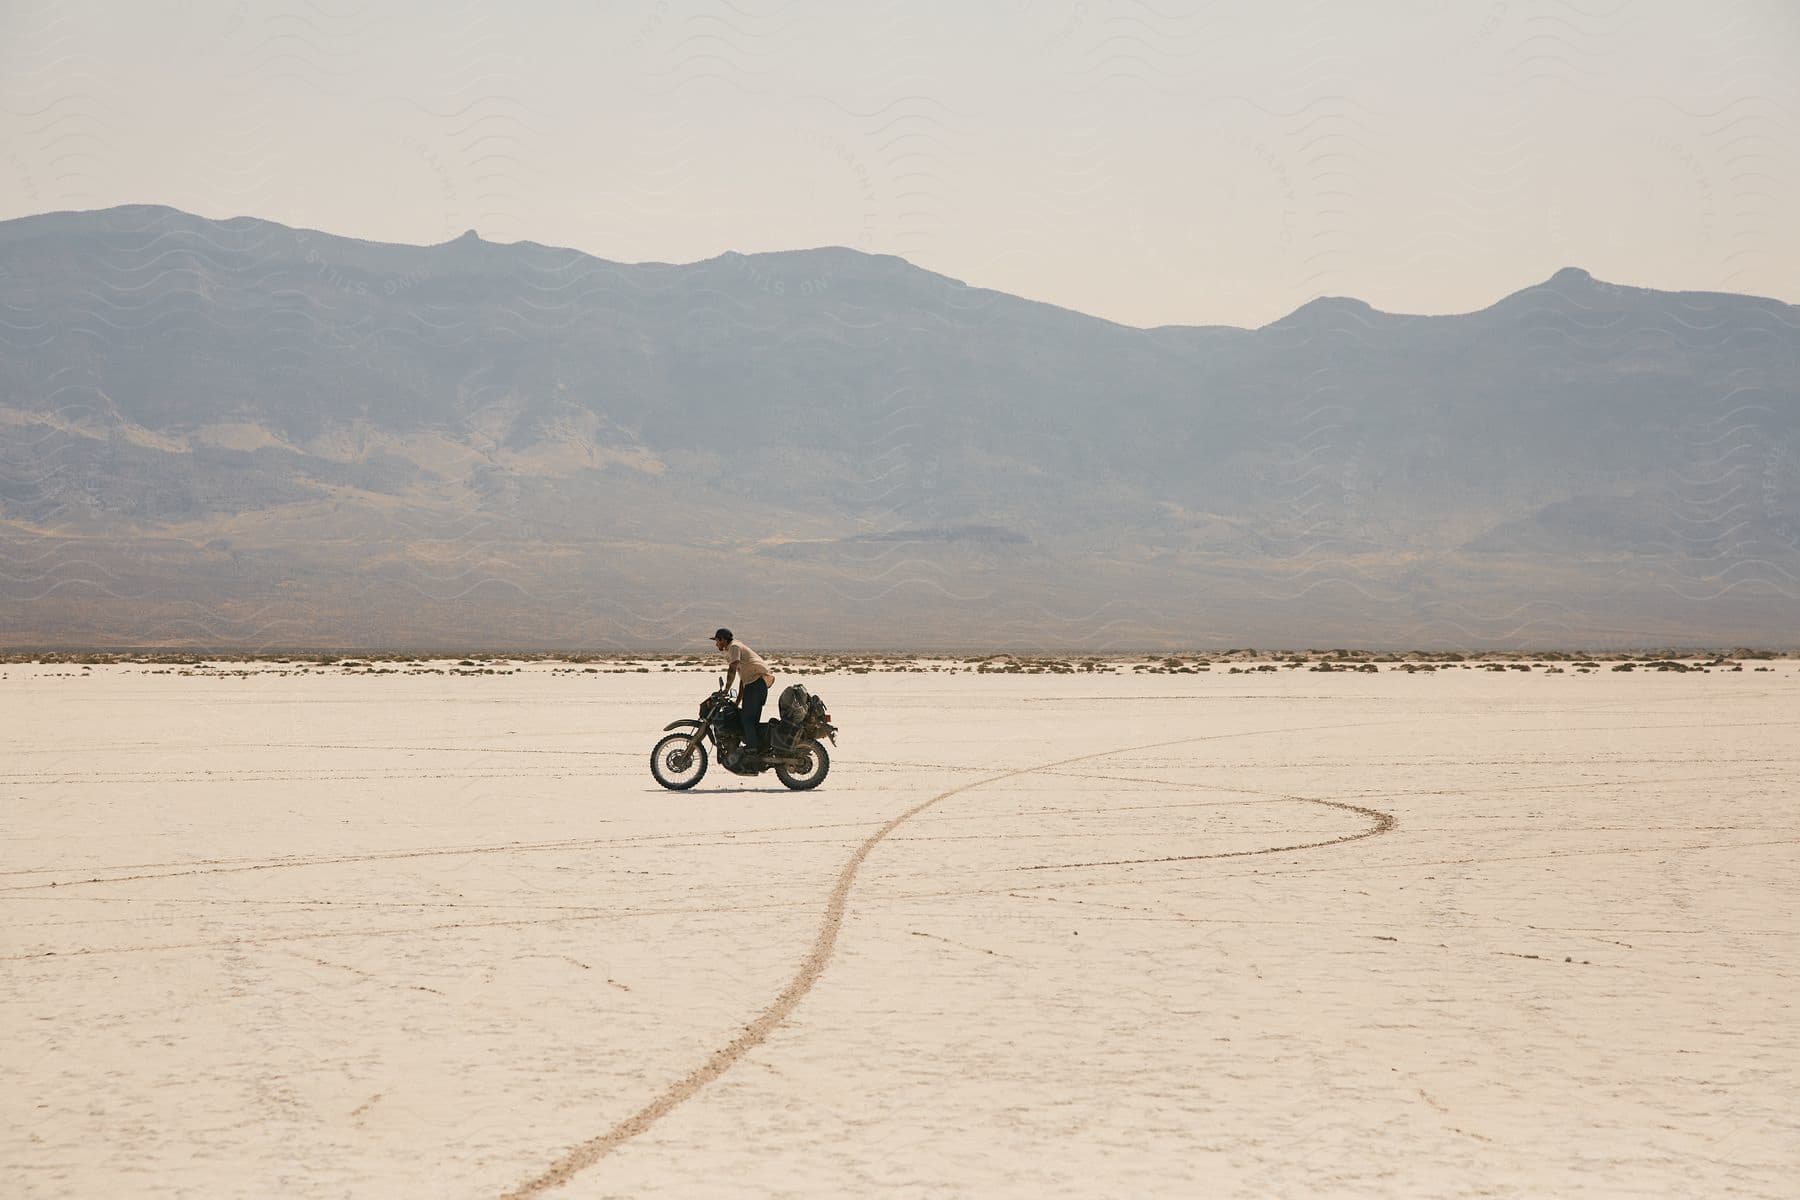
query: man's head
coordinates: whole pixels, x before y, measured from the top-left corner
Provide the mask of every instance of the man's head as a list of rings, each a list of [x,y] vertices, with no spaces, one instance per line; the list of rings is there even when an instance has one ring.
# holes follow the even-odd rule
[[[721,650],[726,649],[733,640],[733,633],[727,628],[720,627],[715,633],[713,639],[716,647]]]

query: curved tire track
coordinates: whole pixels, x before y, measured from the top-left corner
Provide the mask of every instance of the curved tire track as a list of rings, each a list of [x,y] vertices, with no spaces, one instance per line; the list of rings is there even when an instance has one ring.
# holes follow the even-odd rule
[[[701,1065],[677,1080],[640,1109],[602,1133],[567,1150],[542,1172],[503,1194],[502,1200],[527,1200],[562,1185],[647,1129],[722,1075],[761,1043],[792,1014],[822,975],[834,953],[850,895],[864,861],[895,829],[944,800],[997,782],[1101,758],[1216,739],[1222,735],[1203,735],[1086,754],[995,774],[948,789],[899,813],[861,842],[837,874],[816,936],[798,970],[772,1002],[731,1041],[713,1052]],[[1356,834],[1302,847],[1288,847],[1236,853],[1274,853],[1359,840],[1390,831],[1396,822],[1390,813],[1331,801],[1313,801],[1378,818],[1375,826]],[[1088,863],[1069,865],[1096,866],[1115,864]]]
[[[1371,825],[1362,831],[1333,838],[1278,847],[1266,847],[1247,850],[1223,851],[1200,854],[1160,856],[1146,858],[1036,864],[1013,868],[1022,871],[1036,871],[1131,865],[1173,863],[1275,854],[1341,845],[1388,833],[1396,824],[1396,819],[1392,814],[1360,805],[1300,796],[1288,796],[1281,799],[1326,806],[1356,813],[1371,818]]]

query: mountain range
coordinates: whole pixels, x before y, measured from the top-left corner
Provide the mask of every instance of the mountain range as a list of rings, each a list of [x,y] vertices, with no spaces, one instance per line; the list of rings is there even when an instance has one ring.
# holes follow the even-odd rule
[[[1800,602],[1800,308],[1766,298],[1621,287],[1570,268],[1467,315],[1405,316],[1324,297],[1265,327],[1129,327],[959,282],[892,257],[836,248],[720,257],[692,264],[623,264],[533,243],[491,244],[473,232],[436,247],[377,244],[252,219],[210,220],[161,207],[134,206],[0,221],[0,646],[698,648],[724,623],[760,647],[977,648],[1471,647],[1795,644]]]

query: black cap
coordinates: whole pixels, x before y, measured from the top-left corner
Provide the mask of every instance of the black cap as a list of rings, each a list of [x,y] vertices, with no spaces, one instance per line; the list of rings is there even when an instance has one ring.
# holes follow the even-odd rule
[[[715,640],[722,639],[729,641],[733,640],[733,633],[727,628],[720,627],[713,636]]]

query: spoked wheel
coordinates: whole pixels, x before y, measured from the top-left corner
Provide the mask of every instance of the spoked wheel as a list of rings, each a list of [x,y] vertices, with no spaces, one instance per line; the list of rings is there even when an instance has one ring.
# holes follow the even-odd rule
[[[695,786],[706,773],[709,763],[708,754],[704,743],[691,739],[690,735],[683,733],[671,733],[656,743],[651,756],[651,768],[653,776],[660,785],[671,790],[686,790]]]
[[[796,752],[806,756],[807,761],[797,768],[790,769],[787,765],[777,765],[775,769],[777,776],[786,787],[795,790],[809,790],[818,786],[827,776],[830,765],[829,756],[821,743],[812,739],[805,739],[795,746]]]

